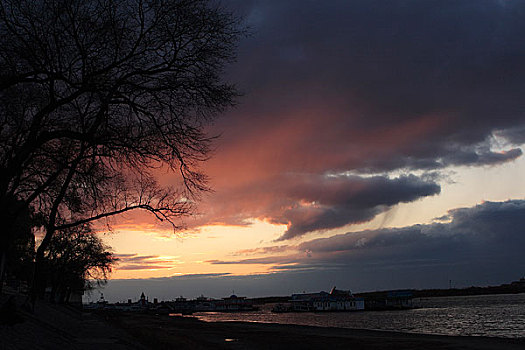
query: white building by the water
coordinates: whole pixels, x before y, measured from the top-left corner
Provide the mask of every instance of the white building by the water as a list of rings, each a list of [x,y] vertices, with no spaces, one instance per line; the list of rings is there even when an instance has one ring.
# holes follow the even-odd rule
[[[353,311],[364,310],[364,299],[354,297],[350,291],[346,291],[338,290],[334,287],[329,294],[323,291],[316,293],[293,294],[291,301],[291,311]]]

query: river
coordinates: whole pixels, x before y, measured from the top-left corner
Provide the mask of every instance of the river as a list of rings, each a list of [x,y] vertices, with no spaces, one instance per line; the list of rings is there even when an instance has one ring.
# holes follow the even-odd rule
[[[273,304],[264,304],[259,311],[232,313],[197,313],[193,315],[201,320],[218,322],[237,321],[308,325],[315,326],[385,330],[416,333],[450,335],[503,337],[514,338],[525,338],[525,294],[513,294],[511,295],[496,295],[445,297],[418,299],[414,299],[415,308],[410,310],[390,311],[373,311],[320,313],[282,313],[278,314],[270,312]]]

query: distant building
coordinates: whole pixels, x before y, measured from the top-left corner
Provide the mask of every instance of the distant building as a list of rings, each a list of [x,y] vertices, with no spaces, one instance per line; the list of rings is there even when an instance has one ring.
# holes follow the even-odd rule
[[[145,292],[142,292],[139,300],[139,306],[143,307],[147,307],[148,303],[148,301],[144,293]]]
[[[100,295],[99,300],[95,303],[91,302],[90,304],[82,306],[85,308],[88,309],[105,309],[108,305],[108,301],[106,301],[103,295],[103,293],[100,293]]]
[[[203,295],[197,297],[194,301],[190,301],[190,305],[192,306],[194,312],[195,311],[214,311],[215,307],[214,300]]]
[[[149,303],[147,296],[142,292],[137,302],[132,302],[132,300],[128,298],[127,302],[120,303],[110,304],[105,300],[102,292],[100,298],[96,303],[90,303],[83,306],[86,309],[102,309],[107,310],[130,311],[141,311],[143,312],[152,309],[160,307],[160,304]]]
[[[215,301],[215,309],[218,311],[233,311],[250,310],[254,309],[252,301],[247,299],[246,297],[238,297],[234,294],[229,297],[223,298],[220,300]]]
[[[245,297],[240,297],[233,295],[218,300],[206,297],[202,295],[193,300],[187,300],[181,296],[175,300],[168,303],[173,311],[185,313],[194,312],[199,312],[216,311],[220,312],[233,311],[248,311],[257,309],[253,306],[253,302]]]
[[[354,297],[350,291],[337,290],[334,286],[330,293],[322,291],[318,293],[313,293],[293,294],[290,301],[291,305],[290,311],[296,311],[300,312],[305,311],[353,311],[364,310],[364,299]]]

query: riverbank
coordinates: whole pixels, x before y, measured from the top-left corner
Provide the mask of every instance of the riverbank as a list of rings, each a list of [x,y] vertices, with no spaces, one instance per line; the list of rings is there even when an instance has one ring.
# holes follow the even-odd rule
[[[456,336],[476,336],[514,338],[525,338],[525,294],[510,295],[472,296],[427,298],[414,301],[415,308],[407,310],[349,312],[275,313],[271,312],[274,304],[262,305],[259,311],[255,312],[221,313],[194,313],[201,320],[211,322],[236,321],[301,325],[319,327],[333,327],[351,329],[370,329],[387,331]]]
[[[24,299],[19,294],[16,298],[18,319],[16,323],[0,326],[0,350],[49,349],[113,350],[126,349],[271,349],[318,349],[351,348],[368,350],[385,349],[420,349],[461,350],[487,349],[516,350],[525,348],[525,338],[515,339],[480,337],[465,337],[413,334],[394,332],[337,328],[246,322],[203,322],[194,317],[188,317],[135,313],[105,312],[99,313],[81,312],[71,308],[44,303],[38,303],[34,313],[27,312],[20,306]]]
[[[317,349],[350,348],[369,350],[384,349],[460,349],[464,350],[473,349],[491,349],[516,350],[525,348],[525,339],[510,339],[483,337],[464,337],[414,334],[366,330],[275,324],[236,322],[204,322],[191,317],[139,314],[114,313],[104,315],[105,320],[114,326],[124,330],[135,337],[140,343],[153,349],[171,349],[175,347],[179,349]]]
[[[122,329],[110,325],[98,315],[82,312],[78,309],[62,305],[56,305],[43,302],[37,302],[34,311],[30,312],[25,304],[28,298],[24,295],[11,293],[0,295],[0,305],[11,304],[9,314],[2,318],[0,326],[0,350],[50,350],[63,349],[94,350],[127,350],[131,349],[138,350],[147,349],[132,336]]]

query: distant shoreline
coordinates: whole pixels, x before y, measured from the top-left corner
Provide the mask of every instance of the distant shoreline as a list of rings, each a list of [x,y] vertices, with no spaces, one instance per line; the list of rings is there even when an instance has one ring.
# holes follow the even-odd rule
[[[435,289],[402,289],[378,291],[355,293],[355,297],[374,298],[383,295],[393,291],[408,291],[412,292],[413,298],[426,298],[437,297],[460,296],[492,295],[509,294],[518,294],[525,293],[525,282],[522,278],[520,281],[515,282],[498,286],[477,287],[473,286],[465,288]],[[269,297],[259,297],[250,299],[257,304],[284,302],[289,300],[291,296],[271,296]]]
[[[449,296],[464,296],[487,295],[510,294],[518,294],[525,293],[525,283],[518,285],[512,285],[510,284],[498,286],[478,287],[473,286],[465,288],[435,289],[424,289],[420,290],[414,289],[407,289],[412,292],[414,298],[442,297]],[[367,297],[371,297],[383,293],[387,293],[384,291],[379,291],[377,292],[373,292],[357,293],[356,296]]]

